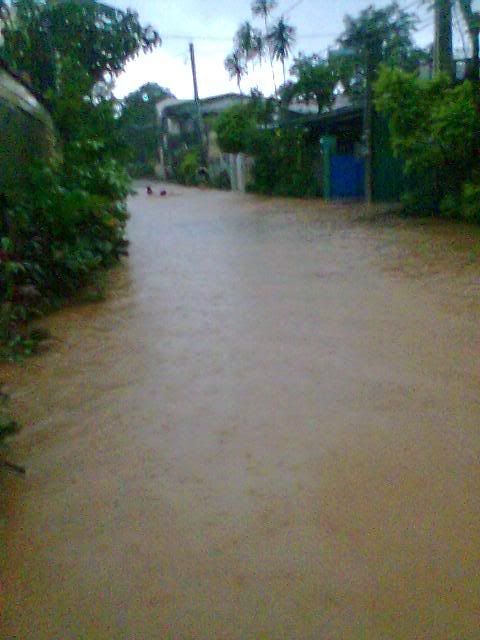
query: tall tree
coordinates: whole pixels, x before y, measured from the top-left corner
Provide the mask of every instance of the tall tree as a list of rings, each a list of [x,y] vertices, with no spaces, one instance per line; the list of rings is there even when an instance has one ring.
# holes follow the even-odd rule
[[[378,10],[373,5],[366,8],[355,18],[349,15],[344,18],[344,31],[338,39],[338,43],[343,49],[351,52],[350,60],[347,64],[350,68],[352,75],[366,77],[367,65],[376,70],[381,63],[394,67],[398,67],[408,71],[415,70],[420,62],[428,58],[426,52],[416,47],[413,41],[413,35],[417,19],[415,15],[402,9],[396,1]]]
[[[301,54],[294,60],[290,72],[297,80],[291,86],[289,90],[292,97],[297,96],[305,100],[316,100],[319,114],[325,108],[330,106],[334,99],[334,90],[339,78],[334,67],[328,61],[321,58],[315,54],[308,56]]]
[[[295,41],[295,37],[296,29],[292,26],[285,22],[283,15],[271,28],[267,36],[267,38],[270,44],[273,58],[281,61],[283,73],[284,82],[286,81],[285,66],[285,61],[289,56],[293,45]]]
[[[76,169],[84,163],[91,168],[106,162],[106,158],[124,160],[126,150],[118,131],[117,105],[111,94],[112,81],[124,68],[127,61],[142,51],[147,51],[160,43],[160,37],[153,29],[142,27],[136,14],[130,11],[121,11],[91,0],[12,0],[7,4],[10,11],[1,28],[3,42],[0,46],[0,55],[12,70],[22,75],[26,74],[36,93],[49,107],[62,147],[66,176],[77,185],[86,179],[87,172],[80,177]]]
[[[230,78],[236,78],[238,89],[241,94],[241,80],[247,72],[247,68],[242,55],[237,49],[233,53],[226,57],[224,64],[225,68],[229,74]]]
[[[118,119],[119,131],[130,152],[132,161],[138,165],[150,164],[156,162],[159,143],[159,135],[156,106],[157,102],[165,97],[174,97],[170,90],[155,83],[147,83],[125,97],[121,102],[121,111]]]
[[[406,12],[395,2],[379,10],[370,5],[356,17],[346,16],[344,20],[345,29],[337,41],[340,47],[329,52],[328,62],[334,69],[346,93],[354,100],[362,98],[365,93],[367,70],[369,68],[372,81],[380,64],[412,71],[417,69],[419,64],[431,62],[431,53],[415,46],[413,39],[417,17],[413,14]]]
[[[246,21],[241,24],[235,35],[234,41],[237,51],[242,55],[246,62],[254,61],[257,57],[261,62],[264,50],[264,43],[261,32],[257,29],[253,27],[249,21]]]
[[[160,35],[150,27],[144,28],[139,23],[137,14],[129,10],[123,11],[92,0],[70,0],[45,2],[41,0],[10,0],[6,5],[11,9],[9,18],[4,21],[1,28],[3,43],[0,48],[0,53],[14,71],[28,74],[34,89],[44,96],[61,91],[59,85],[62,75],[62,66],[68,65],[86,74],[91,80],[91,88],[96,83],[117,75],[124,67],[126,61],[141,51],[149,51],[161,42]]]
[[[265,32],[266,34],[268,31],[268,19],[272,12],[278,5],[278,0],[253,0],[251,5],[252,15],[260,17],[264,20]]]
[[[272,12],[278,5],[278,0],[253,0],[251,6],[252,16],[259,17],[264,20],[264,31],[263,38],[264,42],[269,49],[269,58],[275,92],[277,92],[277,87],[273,62],[273,56],[268,37],[269,29],[268,24],[268,20]]]

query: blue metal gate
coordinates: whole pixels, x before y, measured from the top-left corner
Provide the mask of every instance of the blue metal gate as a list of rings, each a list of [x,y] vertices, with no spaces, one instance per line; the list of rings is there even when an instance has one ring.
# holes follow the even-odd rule
[[[352,155],[331,155],[331,198],[360,198],[365,196],[365,161]]]

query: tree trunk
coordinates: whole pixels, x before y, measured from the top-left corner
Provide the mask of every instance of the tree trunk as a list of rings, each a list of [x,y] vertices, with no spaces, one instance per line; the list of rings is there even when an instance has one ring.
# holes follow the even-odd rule
[[[275,75],[272,56],[270,56],[270,63],[272,72],[272,76],[274,85],[275,96],[277,93],[277,88]]]
[[[434,7],[434,72],[436,75],[440,73],[446,73],[452,79],[454,75],[454,69],[452,47],[452,5],[451,0],[435,0]]]
[[[267,35],[268,35],[267,17],[265,14],[264,18],[265,32],[265,39],[267,44],[268,52],[272,74],[275,96],[277,93],[277,88],[275,75],[273,63],[273,58],[268,41]]]

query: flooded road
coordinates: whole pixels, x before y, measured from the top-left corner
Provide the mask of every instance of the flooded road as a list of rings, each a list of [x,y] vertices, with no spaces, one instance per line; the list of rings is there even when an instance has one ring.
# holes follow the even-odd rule
[[[22,640],[454,640],[478,640],[479,565],[480,333],[480,234],[472,228],[444,223],[413,223],[387,217],[375,223],[353,208],[177,188],[165,198],[132,197],[131,256],[112,276],[112,287],[106,302],[69,308],[44,321],[55,337],[51,350],[19,367],[1,368],[17,416],[25,426],[15,445],[15,458],[29,469],[25,479],[1,473],[0,546],[3,608],[0,637]]]

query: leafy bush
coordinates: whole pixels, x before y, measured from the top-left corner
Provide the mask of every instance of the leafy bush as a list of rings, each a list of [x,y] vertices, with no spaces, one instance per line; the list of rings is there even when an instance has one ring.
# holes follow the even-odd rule
[[[105,159],[105,166],[95,162],[88,166],[77,164],[74,170],[78,186],[72,187],[72,172],[65,173],[52,167],[31,167],[31,189],[16,203],[4,206],[0,222],[0,340],[16,349],[19,328],[31,317],[71,295],[87,284],[98,269],[111,266],[124,251],[125,243],[124,235],[127,213],[124,200],[128,190],[128,177],[112,160]],[[30,348],[28,343],[23,345],[24,351]]]
[[[278,129],[272,130],[258,130],[251,141],[250,152],[254,157],[253,182],[249,189],[262,193],[283,196],[312,197],[318,195],[319,185],[315,175],[315,163],[317,152],[316,145],[310,141],[304,131],[291,128]]]
[[[127,166],[127,170],[129,175],[132,179],[143,178],[152,178],[156,176],[155,169],[155,165],[152,163],[129,163]]]
[[[190,186],[198,184],[198,174],[200,167],[200,155],[198,150],[194,149],[190,149],[185,151],[180,155],[176,172],[176,179],[182,184],[188,185]]]
[[[214,124],[218,143],[223,152],[228,153],[236,153],[247,152],[247,148],[251,138],[255,131],[257,125],[252,109],[247,106],[241,105],[235,105],[220,114]]]
[[[475,209],[475,195],[478,191],[480,162],[478,134],[480,127],[480,117],[475,90],[470,81],[451,87],[447,78],[440,77],[430,81],[422,81],[415,75],[395,69],[383,69],[375,88],[377,109],[389,116],[393,150],[397,156],[403,159],[409,187],[404,199],[409,209],[416,211],[436,213],[440,211],[472,220],[476,218]]]
[[[219,174],[213,177],[212,182],[212,186],[217,189],[226,190],[231,190],[231,182],[229,174],[226,170],[222,170]]]
[[[135,13],[111,8],[95,1],[86,3],[69,0],[60,3],[37,0],[12,0],[6,3],[12,10],[0,26],[0,54],[13,70],[28,75],[38,97],[49,109],[57,134],[57,156],[37,167],[31,162],[15,197],[4,197],[0,203],[0,340],[9,352],[26,353],[35,349],[36,339],[26,326],[28,320],[98,279],[99,271],[114,264],[125,250],[126,198],[129,192],[129,179],[125,167],[131,156],[119,123],[117,103],[111,94],[111,80],[124,68],[126,61],[142,51],[149,51],[161,41],[155,30],[141,26]]]
[[[118,127],[120,135],[128,150],[130,159],[129,172],[132,177],[148,177],[154,175],[154,168],[159,159],[158,152],[160,141],[160,130],[158,126],[156,106],[157,102],[168,97],[173,97],[169,90],[154,83],[147,83],[128,95],[120,101],[120,114],[118,118]]]
[[[315,163],[318,151],[318,146],[303,129],[297,129],[293,127],[272,128],[272,103],[255,101],[246,105],[238,105],[227,110],[218,118],[216,125],[219,147],[226,153],[245,153],[254,157],[253,181],[247,188],[252,191],[283,196],[317,196],[319,187],[315,174]]]
[[[448,195],[443,199],[441,207],[441,212],[445,215],[452,218],[461,218],[471,222],[480,223],[480,178],[477,174],[475,182],[468,181],[463,184],[462,191],[459,196]]]
[[[24,324],[34,315],[43,312],[86,285],[98,269],[111,266],[124,250],[125,243],[124,234],[127,217],[125,199],[129,192],[129,179],[125,169],[113,154],[120,154],[114,131],[106,125],[113,122],[113,104],[101,101],[94,105],[67,91],[64,96],[56,96],[52,103],[52,115],[63,136],[60,154],[48,163],[28,166],[28,187],[20,191],[15,199],[2,199],[0,215],[0,340],[7,348],[5,353],[29,353],[35,347]],[[75,129],[69,130],[71,112],[82,112],[82,118]]]

